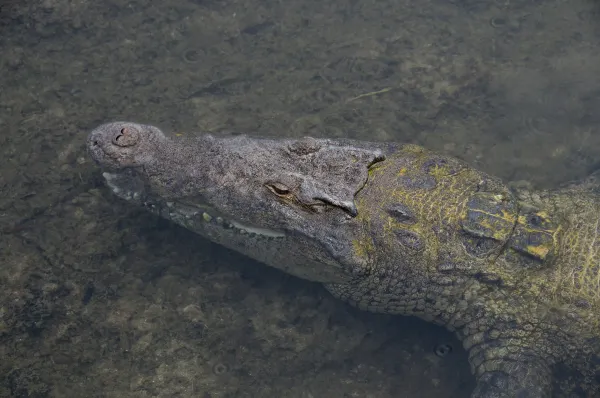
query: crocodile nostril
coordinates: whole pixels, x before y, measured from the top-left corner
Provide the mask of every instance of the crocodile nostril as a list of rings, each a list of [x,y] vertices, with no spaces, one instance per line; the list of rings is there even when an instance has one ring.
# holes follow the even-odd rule
[[[113,144],[122,147],[126,147],[136,145],[139,139],[139,132],[135,129],[128,128],[126,127],[122,127],[119,132],[113,139]]]

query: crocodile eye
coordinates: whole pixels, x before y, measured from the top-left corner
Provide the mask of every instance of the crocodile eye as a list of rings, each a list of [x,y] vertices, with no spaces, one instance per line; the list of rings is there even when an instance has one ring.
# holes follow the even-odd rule
[[[267,183],[267,188],[273,192],[275,194],[279,196],[286,196],[290,195],[291,192],[289,188],[283,184],[279,183],[269,183],[268,185]]]

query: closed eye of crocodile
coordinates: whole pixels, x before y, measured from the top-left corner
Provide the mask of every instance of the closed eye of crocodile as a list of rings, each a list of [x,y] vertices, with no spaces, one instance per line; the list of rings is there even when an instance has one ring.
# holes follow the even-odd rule
[[[267,184],[267,187],[274,193],[279,196],[287,196],[291,194],[291,190],[286,186],[284,184],[278,183],[269,183],[271,184]]]

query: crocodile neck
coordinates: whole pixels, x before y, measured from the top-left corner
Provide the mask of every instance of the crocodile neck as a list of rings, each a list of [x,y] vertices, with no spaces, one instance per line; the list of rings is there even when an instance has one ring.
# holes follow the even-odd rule
[[[560,318],[563,324],[565,310],[582,321],[594,318],[592,309],[598,307],[596,296],[600,290],[589,283],[575,283],[577,278],[597,278],[597,245],[590,252],[585,249],[595,245],[595,232],[586,220],[598,207],[592,196],[580,196],[577,203],[565,192],[514,192],[498,180],[456,161],[433,154],[418,147],[406,146],[370,170],[368,182],[356,198],[362,234],[355,234],[352,244],[356,256],[368,259],[372,266],[368,274],[349,283],[326,285],[334,295],[364,309],[379,312],[414,315],[453,329],[462,327],[468,320],[484,314],[492,320],[497,316],[520,318],[526,312],[531,319]],[[574,264],[590,264],[583,268]]]

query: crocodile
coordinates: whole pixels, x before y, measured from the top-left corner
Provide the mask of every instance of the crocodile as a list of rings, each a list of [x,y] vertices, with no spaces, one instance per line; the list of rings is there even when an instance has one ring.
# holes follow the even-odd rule
[[[595,175],[581,182],[543,191],[506,183],[454,158],[411,144],[366,142],[344,139],[284,139],[243,135],[165,134],[158,127],[128,122],[117,122],[100,125],[88,135],[87,152],[102,169],[107,184],[117,196],[233,250],[298,277],[322,283],[331,294],[359,308],[373,312],[416,316],[454,331],[466,350],[476,380],[473,398],[600,396],[600,183]]]

